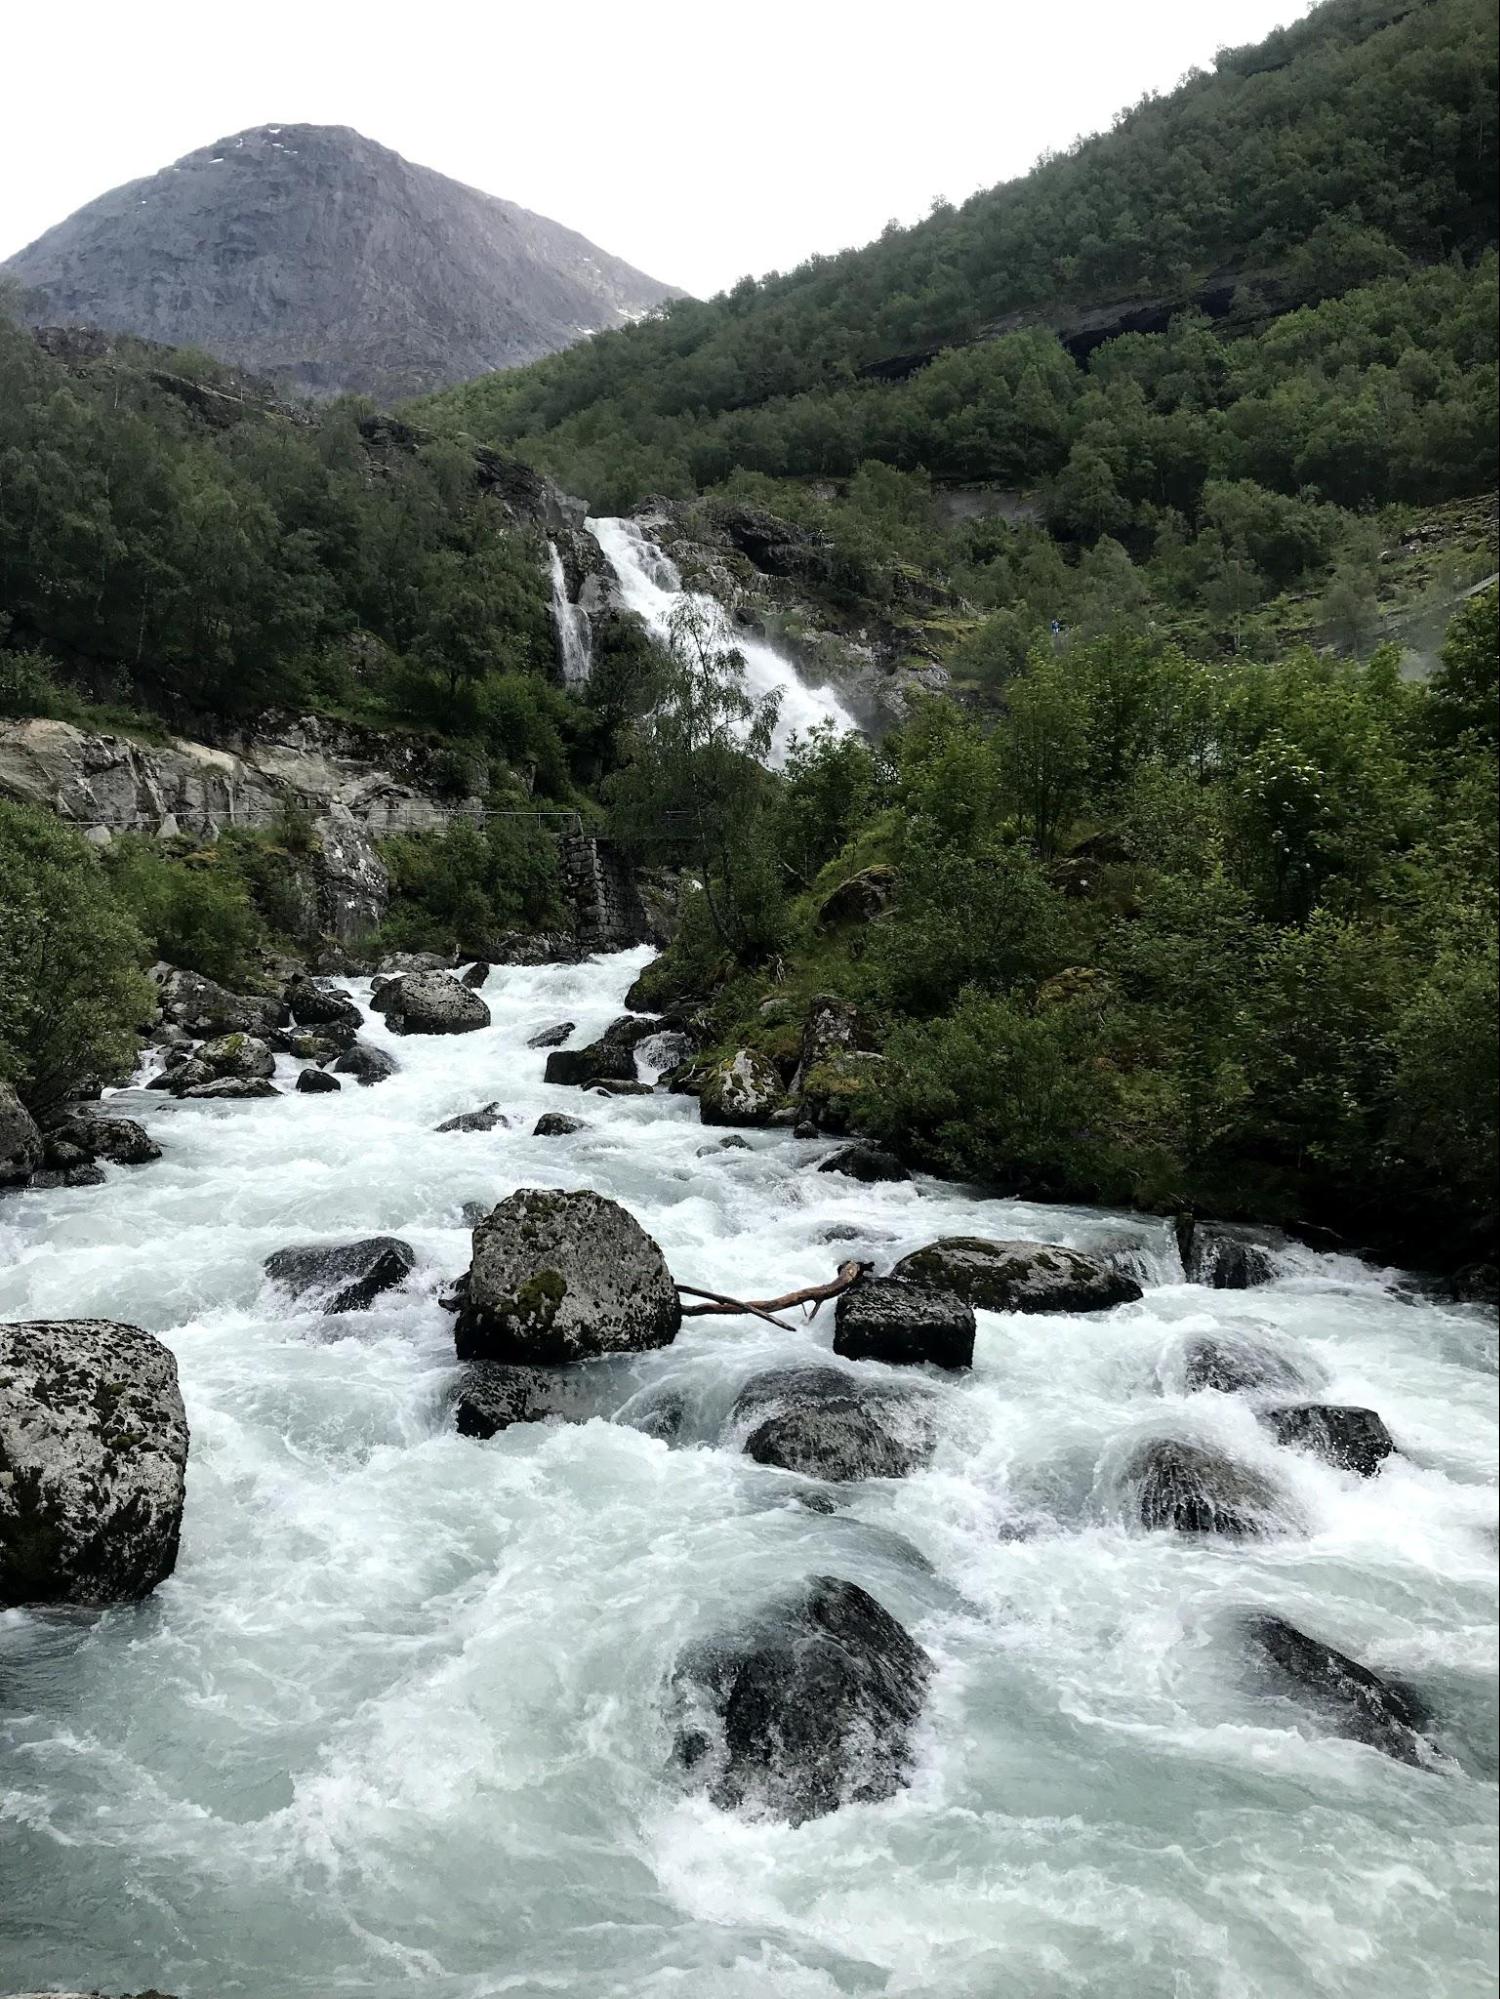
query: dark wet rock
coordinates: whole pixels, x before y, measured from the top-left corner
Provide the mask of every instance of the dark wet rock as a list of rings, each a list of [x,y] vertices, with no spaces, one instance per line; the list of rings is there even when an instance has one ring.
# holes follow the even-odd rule
[[[931,1659],[880,1603],[851,1581],[816,1575],[759,1609],[748,1631],[697,1645],[683,1655],[673,1681],[680,1706],[675,1756],[721,1809],[746,1809],[797,1824],[852,1802],[874,1802],[891,1797],[909,1781],[913,1763],[912,1731],[922,1712],[933,1669]]]
[[[337,1076],[324,1069],[310,1068],[299,1073],[295,1086],[298,1093],[311,1094],[340,1092],[342,1086]]]
[[[492,1102],[473,1111],[457,1115],[439,1124],[435,1129],[438,1133],[463,1132],[488,1132],[496,1128],[508,1128],[509,1121],[501,1112],[497,1102]]]
[[[872,1143],[860,1142],[843,1147],[820,1164],[817,1171],[845,1176],[866,1184],[907,1181],[912,1177],[909,1170],[896,1156],[885,1148]]]
[[[1191,1392],[1214,1390],[1224,1393],[1293,1392],[1307,1385],[1307,1375],[1295,1359],[1260,1341],[1224,1336],[1202,1336],[1189,1341],[1183,1353],[1183,1375],[1185,1387]]]
[[[935,1441],[930,1394],[828,1367],[811,1366],[771,1370],[752,1377],[739,1391],[729,1419],[729,1430],[744,1433],[743,1451],[756,1462],[831,1481],[904,1476],[928,1461]]]
[[[958,1294],[895,1277],[879,1279],[865,1277],[837,1299],[833,1351],[848,1360],[870,1359],[891,1364],[931,1364],[948,1370],[971,1367],[977,1326],[972,1306]]]
[[[241,1077],[232,1076],[205,1080],[177,1093],[186,1100],[220,1100],[241,1101],[277,1097],[281,1092],[273,1082],[263,1077]]]
[[[289,1017],[286,1005],[279,999],[232,993],[201,974],[169,968],[159,982],[158,999],[164,1021],[202,1039],[239,1032],[257,1034],[285,1026]]]
[[[371,989],[370,1006],[372,1011],[383,1016],[387,1014],[398,1002],[401,981],[397,976],[373,980]]]
[[[324,1031],[294,1030],[279,1037],[271,1045],[297,1059],[321,1065],[330,1062],[354,1044],[356,1033],[340,1028],[330,1028]]]
[[[1396,1682],[1386,1680],[1339,1651],[1273,1615],[1255,1611],[1245,1615],[1242,1627],[1272,1691],[1303,1701],[1336,1734],[1367,1745],[1410,1765],[1422,1763],[1427,1746],[1421,1733],[1429,1719],[1425,1705],[1414,1691]]]
[[[251,1034],[237,1032],[221,1036],[205,1043],[197,1052],[196,1061],[211,1078],[269,1079],[275,1074],[275,1057],[264,1040]]]
[[[576,1030],[576,1023],[564,1021],[542,1029],[528,1039],[526,1046],[531,1049],[554,1049],[560,1047]]]
[[[638,1097],[654,1094],[654,1085],[643,1081],[609,1078],[593,1082],[589,1087],[590,1094],[611,1097]]]
[[[93,1163],[91,1155],[76,1144],[54,1131],[44,1135],[43,1165],[45,1169],[65,1173]]]
[[[755,1051],[746,1049],[709,1068],[698,1091],[701,1121],[708,1125],[756,1127],[769,1126],[786,1104],[780,1077],[773,1064]]]
[[[588,1380],[589,1370],[584,1366],[520,1366],[491,1361],[475,1361],[463,1369],[456,1401],[456,1427],[461,1435],[484,1440],[512,1426],[557,1418],[572,1422],[584,1421],[597,1412],[598,1392]]]
[[[489,1359],[520,1364],[556,1365],[612,1352],[649,1350],[671,1342],[682,1320],[679,1300],[662,1252],[626,1209],[594,1193],[522,1188],[500,1203],[476,1230],[467,1294],[454,1331],[459,1359]]]
[[[710,1144],[697,1148],[695,1157],[712,1157],[727,1151],[752,1151],[749,1142],[737,1133],[732,1133]]]
[[[385,1080],[397,1072],[397,1065],[392,1057],[368,1043],[358,1040],[336,1059],[332,1066],[336,1074],[353,1076],[360,1086],[370,1086]]]
[[[943,1239],[905,1257],[895,1265],[892,1275],[951,1289],[982,1310],[1028,1313],[1075,1313],[1102,1310],[1140,1299],[1142,1286],[1103,1259],[1059,1246],[1020,1241],[996,1241],[963,1237]]]
[[[9,1084],[0,1079],[0,1187],[24,1183],[41,1166],[44,1148],[40,1130]]]
[[[532,1135],[536,1137],[558,1137],[567,1136],[587,1128],[586,1121],[561,1113],[549,1112],[541,1115],[533,1128]]]
[[[32,1175],[29,1184],[33,1189],[76,1188],[105,1184],[106,1176],[102,1168],[92,1162],[87,1161],[62,1168],[44,1167]]]
[[[897,870],[887,865],[876,865],[861,871],[837,886],[825,899],[818,912],[819,928],[830,928],[853,923],[868,923],[881,914],[894,899],[898,885]]]
[[[1308,1450],[1336,1466],[1368,1478],[1378,1472],[1383,1461],[1395,1452],[1394,1442],[1378,1413],[1362,1407],[1304,1403],[1266,1409],[1261,1418],[1281,1444]]]
[[[1448,1296],[1458,1302],[1484,1306],[1493,1310],[1500,1307],[1500,1269],[1493,1262],[1473,1262],[1455,1271],[1445,1287]]]
[[[1235,1539],[1268,1537],[1288,1525],[1286,1497],[1266,1477],[1209,1447],[1173,1439],[1156,1439],[1142,1446],[1130,1460],[1125,1476],[1136,1488],[1136,1508],[1142,1524],[1151,1529],[1171,1529],[1191,1535],[1216,1535]]]
[[[480,996],[449,973],[437,970],[406,974],[376,995],[382,1012],[394,1032],[405,1035],[440,1035],[466,1033],[489,1027],[491,1018],[488,1006]]]
[[[476,991],[482,988],[490,976],[492,968],[487,962],[480,960],[471,965],[460,976],[460,982],[467,987]]]
[[[415,1254],[407,1243],[394,1237],[378,1236],[350,1243],[291,1247],[274,1253],[262,1265],[269,1280],[298,1299],[320,1294],[324,1313],[338,1313],[365,1309],[382,1293],[402,1284],[415,1266]]]
[[[800,1140],[816,1139],[820,1134],[818,1125],[812,1119],[801,1119],[794,1125],[792,1133],[793,1137]]]
[[[1178,1246],[1187,1280],[1220,1289],[1245,1289],[1272,1281],[1277,1273],[1273,1250],[1284,1245],[1287,1239],[1276,1232],[1239,1225],[1180,1216],[1176,1223]]]
[[[548,1055],[543,1076],[548,1083],[581,1086],[604,1081],[636,1082],[637,1078],[636,1049],[640,1043],[659,1031],[659,1021],[627,1014],[617,1019],[595,1041],[577,1049],[558,1049]]]
[[[88,1156],[123,1165],[139,1165],[154,1162],[162,1157],[161,1149],[137,1121],[100,1112],[75,1112],[68,1113],[52,1130],[76,1145]]]
[[[673,1443],[681,1437],[687,1424],[688,1406],[686,1397],[680,1389],[665,1384],[643,1390],[631,1398],[615,1412],[615,1421],[666,1443]]]
[[[80,1320],[0,1325],[0,1607],[40,1603],[98,1605],[139,1599],[171,1573],[177,1560],[189,1432],[171,1352],[139,1328],[113,1321]]]
[[[820,1231],[818,1240],[823,1243],[858,1242],[867,1244],[892,1241],[891,1232],[858,1225],[840,1223],[829,1225]]]
[[[364,1020],[361,1011],[348,996],[305,975],[297,975],[285,987],[284,997],[292,1018],[299,1027],[334,1028],[352,1039]]]

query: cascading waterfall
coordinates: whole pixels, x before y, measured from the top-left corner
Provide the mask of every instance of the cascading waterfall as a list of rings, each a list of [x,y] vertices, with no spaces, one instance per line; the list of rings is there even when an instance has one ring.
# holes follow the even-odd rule
[[[856,728],[855,721],[831,687],[810,688],[790,661],[767,642],[736,629],[717,600],[703,592],[687,592],[675,564],[633,519],[607,517],[592,519],[587,524],[614,570],[625,606],[639,615],[653,635],[663,642],[670,640],[673,613],[689,597],[705,619],[716,643],[736,649],[744,658],[747,691],[756,699],[775,693],[781,698],[771,755],[772,764],[783,762],[793,736],[806,737],[817,725],[829,723],[844,731]]]
[[[592,636],[586,613],[569,597],[566,573],[560,553],[555,544],[548,541],[551,583],[551,605],[560,665],[565,686],[576,687],[586,684],[590,676]]]
[[[99,1615],[0,1613],[0,1990],[160,1988],[193,1999],[567,1994],[570,1999],[989,1999],[992,1994],[1214,1999],[1476,1999],[1492,1990],[1495,1359],[1486,1320],[1351,1259],[1295,1251],[1271,1284],[1240,1293],[1186,1285],[1165,1222],[1025,1204],[930,1180],[869,1186],[814,1170],[835,1142],[761,1131],[724,1150],[683,1095],[607,1097],[547,1085],[531,1036],[562,1018],[592,1040],[649,954],[640,950],[580,965],[495,971],[483,989],[494,1024],[467,1036],[396,1038],[375,1013],[362,1031],[400,1065],[379,1087],[237,1105],[126,1092],[114,1106],[148,1123],[165,1157],[92,1186],[0,1198],[0,1319],[112,1316],[158,1331],[177,1355],[193,1438],[178,1571],[144,1604]],[[659,1240],[680,1279],[747,1297],[826,1279],[841,1255],[888,1262],[939,1236],[1033,1237],[1131,1257],[1148,1284],[1141,1302],[1087,1317],[981,1315],[973,1372],[937,1378],[939,1445],[927,1470],[830,1490],[751,1461],[720,1435],[739,1383],[766,1365],[831,1362],[829,1314],[785,1332],[752,1318],[691,1319],[671,1347],[624,1362],[624,1386],[671,1392],[686,1414],[674,1446],[622,1420],[523,1427],[478,1444],[452,1428],[453,1324],[438,1302],[470,1257],[465,1204],[491,1205],[519,1185],[591,1187],[623,1202]],[[937,1662],[910,1788],[796,1827],[716,1810],[671,1773],[663,1699],[678,1653],[793,1577],[846,1576],[885,1603]],[[1411,1769],[1248,1685],[1233,1620],[1262,1605],[1433,1697],[1447,1763]],[[1241,1396],[1182,1390],[1184,1341],[1237,1334],[1281,1343],[1326,1400],[1380,1410],[1401,1451],[1368,1481],[1273,1442]],[[1213,1441],[1288,1488],[1296,1520],[1270,1541],[1195,1540],[1130,1524],[1115,1474],[1122,1451],[1162,1431]],[[389,1232],[412,1243],[418,1272],[367,1310],[325,1319],[267,1290],[261,1260],[284,1245]],[[499,1095],[510,1128],[444,1135],[436,1124]],[[565,1140],[530,1135],[543,1109],[587,1121]],[[644,1043],[643,1075],[673,1053]]]

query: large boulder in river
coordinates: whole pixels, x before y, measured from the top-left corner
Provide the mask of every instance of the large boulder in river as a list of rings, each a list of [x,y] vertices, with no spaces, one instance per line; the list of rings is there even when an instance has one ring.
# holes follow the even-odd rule
[[[562,1021],[541,1029],[528,1038],[526,1045],[529,1049],[537,1049],[548,1050],[558,1048],[570,1038],[575,1029],[576,1024],[570,1021]]]
[[[500,1203],[474,1231],[472,1261],[454,1332],[459,1359],[489,1359],[522,1364],[556,1365],[612,1352],[646,1351],[672,1342],[681,1323],[681,1304],[661,1249],[626,1209],[594,1192],[522,1188]]]
[[[366,1309],[382,1293],[400,1285],[415,1267],[415,1255],[409,1245],[397,1237],[379,1236],[342,1244],[298,1246],[275,1252],[262,1265],[268,1278],[296,1299],[309,1299],[327,1314]]]
[[[380,1008],[394,1032],[405,1035],[422,1034],[434,1035],[466,1033],[490,1026],[490,1010],[481,996],[445,970],[407,973],[379,991]]]
[[[755,1051],[745,1049],[711,1067],[703,1078],[699,1093],[700,1119],[705,1124],[721,1126],[765,1127],[786,1107],[780,1077],[772,1062]]]
[[[950,1370],[971,1367],[977,1327],[973,1308],[961,1295],[892,1276],[884,1279],[865,1278],[840,1295],[836,1305],[834,1353],[848,1359],[870,1359],[893,1364],[927,1363]]]
[[[1368,1478],[1378,1472],[1384,1460],[1396,1451],[1387,1427],[1376,1412],[1366,1408],[1315,1403],[1299,1403],[1264,1410],[1261,1419],[1283,1445],[1305,1449],[1338,1467]]]
[[[1242,1622],[1269,1692],[1304,1703],[1337,1734],[1370,1746],[1407,1764],[1423,1762],[1426,1746],[1421,1733],[1428,1720],[1426,1706],[1413,1691],[1397,1682],[1386,1681],[1348,1656],[1274,1615],[1253,1611]]]
[[[1126,1479],[1134,1486],[1136,1510],[1143,1526],[1197,1535],[1215,1535],[1235,1539],[1266,1538],[1289,1525],[1287,1498],[1268,1478],[1210,1446],[1161,1437],[1142,1445],[1126,1466]]]
[[[1022,1313],[1079,1313],[1106,1309],[1142,1298],[1141,1284],[1105,1260],[1057,1245],[960,1237],[940,1240],[903,1258],[894,1267],[892,1275],[953,1290],[981,1309]]]
[[[0,1080],[0,1186],[22,1184],[41,1166],[44,1150],[42,1136],[36,1124],[9,1084]]]
[[[265,1041],[249,1033],[234,1032],[203,1043],[193,1061],[208,1072],[206,1080],[232,1078],[272,1078],[275,1072],[275,1056]]]
[[[372,1086],[397,1073],[398,1066],[393,1058],[385,1052],[362,1040],[357,1040],[334,1061],[332,1068],[338,1074],[352,1076],[360,1086]]]
[[[358,1007],[347,995],[304,974],[297,974],[284,988],[284,999],[297,1026],[334,1030],[341,1039],[352,1040],[364,1020]]]
[[[0,1325],[0,1607],[42,1603],[100,1605],[141,1598],[172,1572],[177,1560],[189,1433],[172,1355],[158,1339],[133,1326],[101,1319]]]
[[[817,1171],[827,1174],[835,1174],[867,1184],[904,1182],[912,1178],[909,1170],[896,1156],[885,1148],[870,1142],[861,1141],[843,1147],[820,1163]]]
[[[161,1149],[137,1121],[101,1112],[74,1110],[52,1126],[52,1134],[75,1144],[90,1157],[124,1165],[146,1164],[162,1158]]]
[[[266,1077],[225,1076],[209,1078],[177,1092],[184,1099],[252,1100],[278,1096],[280,1092],[276,1084]]]
[[[903,1477],[927,1462],[934,1446],[933,1397],[927,1392],[825,1366],[772,1369],[752,1377],[742,1386],[729,1416],[729,1433],[742,1435],[744,1453],[759,1463],[830,1481]]]
[[[539,1116],[530,1134],[534,1137],[557,1137],[568,1136],[587,1128],[586,1121],[561,1112],[547,1112]]]
[[[456,1401],[456,1428],[461,1435],[483,1440],[511,1427],[555,1418],[578,1423],[600,1412],[600,1387],[589,1377],[598,1371],[582,1365],[553,1367],[518,1366],[492,1361],[474,1361],[463,1370]]]
[[[1180,1215],[1176,1224],[1179,1251],[1187,1280],[1219,1289],[1246,1289],[1272,1281],[1276,1274],[1275,1250],[1285,1245],[1286,1238],[1274,1231]]]
[[[933,1669],[928,1655],[879,1602],[850,1581],[816,1575],[759,1609],[748,1631],[695,1645],[680,1660],[673,1682],[680,1705],[675,1744],[676,1759],[723,1809],[743,1808],[797,1824],[850,1803],[888,1799],[909,1780],[913,1762],[912,1731],[921,1714]]]
[[[582,1086],[601,1081],[637,1081],[636,1047],[660,1030],[660,1021],[635,1015],[625,1015],[615,1020],[596,1040],[577,1049],[557,1049],[547,1056],[543,1079],[550,1084]]]
[[[499,1108],[498,1102],[492,1101],[487,1104],[468,1112],[458,1114],[440,1123],[435,1129],[439,1133],[470,1132],[486,1133],[497,1128],[507,1128],[509,1121]]]
[[[289,1011],[280,999],[232,993],[212,980],[193,972],[169,967],[159,982],[158,999],[164,1021],[197,1037],[213,1037],[237,1032],[261,1034],[286,1025]]]

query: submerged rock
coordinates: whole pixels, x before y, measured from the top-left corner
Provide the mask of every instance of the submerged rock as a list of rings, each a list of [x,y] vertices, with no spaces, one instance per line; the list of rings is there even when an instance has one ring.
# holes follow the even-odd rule
[[[1140,1447],[1126,1468],[1126,1478],[1136,1487],[1136,1509],[1143,1526],[1197,1535],[1217,1535],[1235,1539],[1268,1537],[1288,1525],[1286,1498],[1269,1479],[1212,1448],[1175,1439],[1156,1439]]]
[[[561,1113],[550,1112],[541,1114],[533,1128],[532,1137],[557,1137],[570,1135],[587,1128],[586,1121]]]
[[[895,1264],[892,1275],[948,1288],[983,1310],[1026,1313],[1078,1313],[1107,1309],[1142,1298],[1142,1285],[1104,1259],[1055,1245],[958,1237],[941,1240],[908,1255]]]
[[[556,1417],[569,1422],[584,1421],[598,1412],[598,1390],[589,1380],[587,1366],[534,1367],[513,1365],[492,1361],[474,1361],[463,1370],[456,1400],[456,1427],[461,1435],[484,1440],[514,1425],[532,1423]]]
[[[342,1086],[337,1076],[324,1069],[310,1068],[299,1073],[295,1086],[298,1093],[310,1094],[339,1092]]]
[[[1246,1289],[1272,1281],[1276,1273],[1273,1248],[1282,1246],[1286,1239],[1274,1231],[1258,1230],[1247,1226],[1179,1216],[1176,1226],[1179,1250],[1187,1280],[1220,1289]]]
[[[1267,1409],[1261,1417],[1282,1445],[1306,1449],[1336,1466],[1368,1478],[1378,1472],[1383,1461],[1395,1452],[1394,1442],[1377,1412],[1361,1407],[1305,1403]]]
[[[761,1127],[769,1125],[785,1105],[779,1073],[766,1058],[752,1050],[743,1050],[709,1069],[698,1092],[701,1120],[704,1124]]]
[[[103,1319],[0,1325],[0,1607],[42,1603],[96,1605],[140,1599],[172,1572],[177,1559],[189,1434],[172,1354],[160,1341],[136,1327]]]
[[[479,960],[468,967],[460,976],[460,982],[468,988],[478,991],[484,986],[490,976],[492,968],[489,963]]]
[[[748,1631],[695,1646],[682,1657],[673,1680],[680,1707],[674,1754],[722,1809],[746,1808],[797,1824],[850,1803],[887,1799],[908,1782],[913,1764],[912,1733],[923,1707],[933,1668],[928,1655],[878,1601],[850,1581],[816,1575],[759,1609]]]
[[[883,1279],[865,1278],[837,1298],[833,1352],[847,1359],[871,1359],[892,1364],[928,1363],[948,1370],[971,1367],[977,1327],[973,1307],[960,1295],[891,1276]]]
[[[442,1122],[434,1129],[439,1133],[462,1132],[489,1132],[497,1127],[508,1128],[509,1120],[500,1112],[498,1102],[492,1102],[476,1110],[457,1115]]]
[[[1421,1733],[1429,1718],[1424,1704],[1410,1688],[1385,1680],[1346,1655],[1273,1615],[1257,1612],[1245,1614],[1243,1628],[1272,1689],[1306,1702],[1337,1734],[1365,1744],[1408,1764],[1421,1764],[1427,1747]]]
[[[275,1097],[281,1093],[276,1085],[266,1077],[244,1077],[230,1076],[202,1081],[178,1092],[184,1099],[250,1100]]]
[[[357,1041],[337,1058],[332,1065],[333,1070],[340,1075],[352,1075],[360,1086],[372,1086],[397,1073],[398,1066],[392,1057],[362,1040]]]
[[[405,1035],[424,1034],[431,1035],[467,1033],[488,1027],[491,1021],[490,1009],[480,996],[446,971],[432,970],[405,974],[382,989],[372,1002],[384,1014],[393,1031]]]
[[[1190,1341],[1183,1352],[1184,1385],[1190,1392],[1214,1390],[1224,1393],[1296,1390],[1307,1385],[1304,1371],[1293,1358],[1264,1343],[1241,1338],[1205,1336]]]
[[[908,1181],[911,1177],[909,1170],[895,1155],[883,1147],[868,1142],[859,1142],[844,1147],[820,1163],[818,1171],[846,1176],[866,1184]]]
[[[679,1298],[660,1248],[625,1208],[595,1193],[522,1188],[500,1203],[476,1229],[467,1288],[454,1331],[459,1358],[554,1365],[612,1352],[642,1351],[670,1343],[682,1322]]]
[[[892,1383],[868,1380],[832,1367],[806,1366],[771,1370],[752,1377],[739,1391],[728,1421],[730,1431],[745,1430],[743,1452],[757,1462],[829,1481],[903,1477],[929,1460],[935,1440],[930,1394]]]
[[[527,1039],[526,1046],[530,1049],[554,1049],[561,1046],[576,1031],[575,1022],[565,1021],[542,1029]]]
[[[329,1314],[366,1309],[378,1295],[401,1284],[415,1267],[416,1257],[408,1243],[394,1237],[378,1236],[344,1244],[298,1246],[277,1251],[263,1262],[267,1278],[296,1298],[325,1293],[320,1309]]]
[[[44,1148],[40,1130],[9,1084],[0,1079],[0,1186],[24,1183],[41,1164]]]

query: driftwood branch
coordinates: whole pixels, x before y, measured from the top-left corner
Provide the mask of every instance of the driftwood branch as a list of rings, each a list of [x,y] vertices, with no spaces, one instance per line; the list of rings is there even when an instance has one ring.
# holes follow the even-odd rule
[[[836,1278],[824,1284],[807,1286],[769,1299],[746,1301],[683,1284],[675,1286],[681,1296],[710,1301],[703,1304],[685,1306],[683,1316],[745,1314],[759,1317],[783,1330],[794,1330],[773,1314],[797,1305],[813,1307],[807,1317],[815,1317],[821,1303],[849,1289],[869,1266],[852,1259],[840,1265]]]

